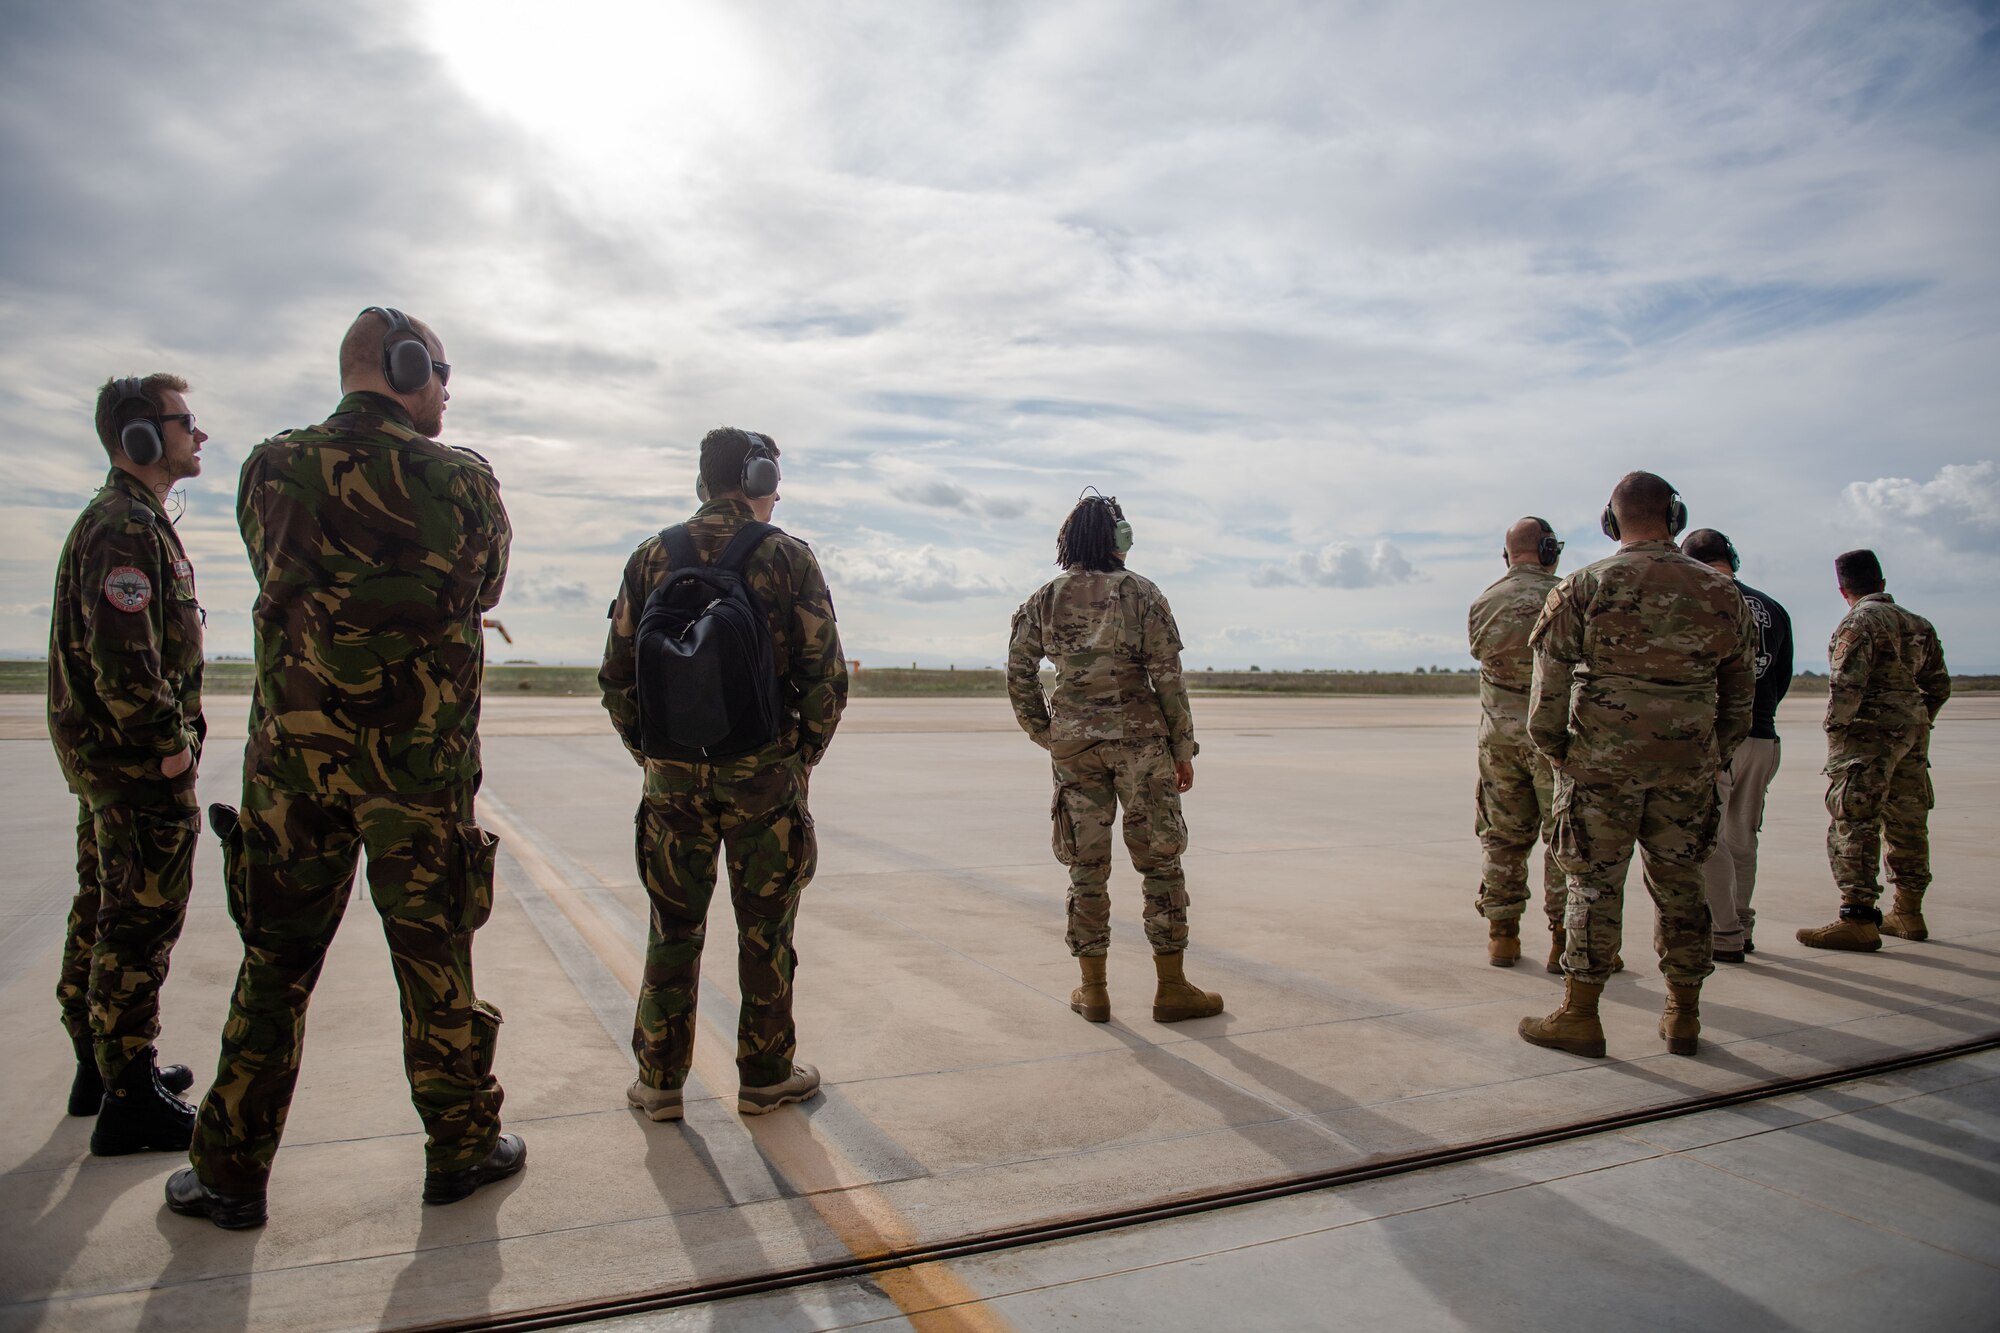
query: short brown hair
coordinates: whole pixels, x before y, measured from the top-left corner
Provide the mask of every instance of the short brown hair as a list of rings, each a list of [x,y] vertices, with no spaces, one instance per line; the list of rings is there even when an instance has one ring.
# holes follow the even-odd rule
[[[753,450],[759,447],[770,457],[776,459],[781,451],[771,436],[734,427],[719,427],[707,433],[701,442],[699,456],[699,476],[711,497],[741,490],[744,465]]]
[[[156,416],[165,409],[164,395],[168,392],[186,393],[190,386],[182,377],[162,372],[156,372],[139,379],[137,388],[146,405],[142,408],[138,400],[125,398],[121,387],[127,377],[111,377],[101,386],[97,395],[95,411],[95,429],[108,457],[116,459],[120,452],[119,436],[124,426],[136,420]]]
[[[1625,475],[1614,488],[1610,500],[1610,506],[1616,516],[1626,522],[1653,518],[1671,524],[1670,512],[1675,494],[1673,486],[1655,473],[1635,471]]]

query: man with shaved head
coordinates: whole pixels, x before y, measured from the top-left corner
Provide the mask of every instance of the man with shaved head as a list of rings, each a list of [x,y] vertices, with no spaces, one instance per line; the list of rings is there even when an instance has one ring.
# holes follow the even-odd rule
[[[1564,546],[1545,519],[1531,516],[1518,519],[1505,534],[1503,557],[1507,571],[1475,599],[1468,615],[1470,654],[1480,662],[1482,714],[1478,742],[1475,830],[1483,851],[1481,881],[1474,905],[1488,924],[1488,962],[1511,968],[1521,955],[1520,923],[1530,896],[1528,859],[1539,836],[1544,845],[1543,872],[1544,911],[1551,937],[1550,969],[1559,972],[1563,944],[1564,882],[1547,838],[1551,807],[1551,770],[1528,736],[1528,703],[1534,663],[1528,640],[1548,595],[1556,585],[1555,570]]]
[[[1518,1032],[1528,1042],[1594,1058],[1606,1054],[1597,1005],[1621,939],[1624,886],[1635,843],[1640,852],[1645,884],[1659,911],[1655,941],[1670,994],[1659,1030],[1672,1054],[1697,1052],[1699,991],[1714,963],[1702,868],[1714,847],[1717,825],[1716,773],[1750,733],[1756,636],[1748,607],[1729,577],[1680,553],[1671,540],[1686,526],[1686,508],[1667,481],[1649,472],[1633,472],[1618,483],[1600,521],[1619,552],[1566,578],[1550,595],[1529,641],[1536,654],[1530,709],[1529,735],[1555,770],[1552,841],[1567,882],[1564,1006],[1544,1019],[1523,1018]]]
[[[474,994],[472,936],[491,911],[496,840],[476,825],[473,802],[481,771],[477,731],[483,671],[482,615],[500,599],[511,533],[492,468],[477,454],[438,443],[451,369],[436,333],[393,308],[368,307],[347,331],[340,348],[341,400],[329,420],[265,440],[251,451],[240,476],[237,516],[259,589],[253,614],[256,665],[241,811],[214,805],[209,818],[222,840],[228,905],[245,945],[213,1087],[200,1105],[188,1167],[166,1184],[168,1207],[233,1229],[263,1224],[266,1187],[300,1068],[306,1008],[365,850],[370,897],[382,919],[403,1013],[402,1049],[413,1102],[426,1131],[423,1202],[446,1205],[520,1169],[526,1152],[519,1136],[500,1132],[501,1089],[492,1072],[500,1015]]]

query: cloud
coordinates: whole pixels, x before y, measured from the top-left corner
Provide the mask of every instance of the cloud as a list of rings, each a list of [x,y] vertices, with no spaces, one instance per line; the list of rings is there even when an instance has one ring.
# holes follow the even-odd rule
[[[828,546],[819,553],[835,597],[858,594],[922,603],[947,602],[1010,592],[1007,583],[989,574],[961,567],[965,554],[954,556],[931,546],[901,547],[883,540],[861,547]]]
[[[1950,464],[1942,467],[1931,481],[1920,482],[1904,478],[1886,478],[1850,484],[1843,493],[1844,502],[1861,517],[1879,526],[1897,525],[1918,530],[1951,547],[1983,553],[2000,553],[2000,463],[1990,459],[1971,464]]]
[[[1423,577],[1392,542],[1380,539],[1370,547],[1338,540],[1315,551],[1299,551],[1286,561],[1265,565],[1251,575],[1253,587],[1300,585],[1354,589],[1410,582]]]
[[[936,477],[927,477],[891,484],[888,491],[892,496],[926,508],[957,511],[1006,520],[1020,517],[1030,510],[1030,502],[1017,497],[983,496],[958,483]]]

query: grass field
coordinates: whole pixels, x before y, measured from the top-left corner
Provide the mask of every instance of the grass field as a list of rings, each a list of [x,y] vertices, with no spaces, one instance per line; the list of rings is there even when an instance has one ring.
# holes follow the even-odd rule
[[[1369,696],[1470,696],[1478,692],[1475,673],[1409,673],[1330,671],[1204,671],[1187,673],[1187,683],[1192,691],[1239,694]],[[850,692],[857,697],[902,697],[1004,695],[1004,674],[997,670],[942,670],[899,668],[865,668],[850,675]],[[595,667],[492,664],[486,670],[486,689],[491,693],[597,697]],[[46,665],[39,660],[0,661],[0,694],[40,694],[46,690]],[[205,671],[205,693],[248,694],[253,670],[246,660],[209,661]],[[1954,676],[1954,691],[1970,693],[2000,691],[2000,676]],[[1792,692],[1803,695],[1826,693],[1827,683],[1824,676],[1796,676]]]

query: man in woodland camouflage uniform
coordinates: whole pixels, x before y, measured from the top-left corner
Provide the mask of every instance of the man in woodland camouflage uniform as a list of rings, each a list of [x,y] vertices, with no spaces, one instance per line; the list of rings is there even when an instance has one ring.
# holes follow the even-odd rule
[[[1624,886],[1635,841],[1640,850],[1645,884],[1659,911],[1655,939],[1669,995],[1659,1031],[1673,1054],[1696,1053],[1700,983],[1714,968],[1702,867],[1714,847],[1718,818],[1716,772],[1749,734],[1756,638],[1749,610],[1729,577],[1681,554],[1670,540],[1685,526],[1685,508],[1670,486],[1655,474],[1634,471],[1619,482],[1602,519],[1603,528],[1621,544],[1619,552],[1564,579],[1550,595],[1530,640],[1536,655],[1529,730],[1554,769],[1554,846],[1567,879],[1565,1004],[1545,1019],[1523,1018],[1519,1034],[1528,1042],[1597,1058],[1606,1053],[1597,1004],[1621,937]]]
[[[1546,521],[1532,516],[1517,520],[1505,534],[1503,557],[1508,570],[1475,599],[1468,614],[1470,654],[1480,662],[1482,716],[1479,732],[1475,830],[1483,850],[1481,882],[1475,905],[1489,924],[1488,957],[1492,965],[1511,967],[1520,956],[1520,921],[1529,897],[1528,860],[1538,836],[1544,841],[1544,911],[1551,936],[1550,971],[1560,972],[1565,887],[1547,838],[1551,797],[1551,770],[1528,738],[1528,698],[1534,662],[1527,642],[1547,597],[1556,584],[1555,570],[1564,546]]]
[[[1115,500],[1092,494],[1079,500],[1057,536],[1057,563],[1065,571],[1026,600],[1013,616],[1007,672],[1009,694],[1018,723],[1051,754],[1055,789],[1052,805],[1054,855],[1070,870],[1067,942],[1081,969],[1081,985],[1072,993],[1071,1008],[1090,1022],[1105,1022],[1111,1017],[1105,965],[1110,939],[1109,879],[1113,820],[1122,805],[1124,843],[1143,884],[1145,929],[1157,969],[1154,1021],[1171,1022],[1219,1014],[1223,997],[1191,985],[1184,977],[1188,896],[1179,859],[1188,842],[1179,796],[1194,785],[1193,760],[1198,751],[1179,656],[1182,645],[1167,599],[1151,581],[1124,568],[1132,532]],[[1038,672],[1044,656],[1055,665],[1054,695],[1045,697]]]
[[[72,1116],[98,1115],[90,1150],[99,1155],[187,1148],[194,1110],[175,1095],[193,1082],[186,1066],[156,1067],[160,989],[185,918],[198,816],[195,767],[205,729],[201,708],[203,633],[192,567],[162,501],[176,482],[199,475],[201,433],[183,397],[188,384],[174,375],[106,381],[98,393],[94,424],[112,465],[104,485],[78,517],[60,556],[51,611],[47,721],[59,762],[79,809],[76,833],[78,889],[69,916],[57,996],[78,1063],[67,1107]]]
[[[1934,796],[1927,757],[1930,731],[1952,688],[1938,637],[1930,622],[1896,604],[1889,594],[1877,555],[1866,549],[1847,552],[1836,558],[1837,587],[1851,608],[1830,641],[1830,695],[1824,724],[1828,742],[1828,856],[1842,905],[1832,924],[1798,931],[1797,938],[1810,947],[1857,951],[1879,950],[1882,932],[1917,941],[1929,937],[1921,909],[1931,879],[1927,823]],[[1885,836],[1890,879],[1895,890],[1891,913],[1885,917],[1876,907]]]
[[[797,960],[792,938],[801,896],[816,870],[817,843],[807,803],[809,773],[824,755],[846,703],[847,674],[830,595],[816,559],[805,541],[774,531],[750,555],[741,575],[768,621],[782,720],[778,737],[750,754],[705,763],[647,758],[642,751],[635,639],[647,598],[674,566],[660,535],[649,538],[630,556],[615,601],[599,680],[605,706],[620,737],[645,772],[644,796],[636,818],[636,857],[651,904],[648,946],[632,1041],[639,1068],[627,1101],[656,1121],[679,1120],[692,1059],[700,959],[719,850],[724,850],[738,932],[739,1019],[737,1053],[739,1113],[758,1115],[813,1096],[821,1084],[816,1067],[796,1061],[793,986]],[[700,562],[712,563],[746,523],[767,523],[779,498],[775,488],[778,447],[767,435],[725,427],[709,432],[700,445],[698,492],[704,503],[684,526]],[[772,490],[747,496],[743,476],[752,456],[772,461]]]
[[[265,1188],[299,1072],[306,1008],[365,850],[370,897],[382,918],[402,1007],[406,1076],[426,1132],[424,1202],[447,1204],[520,1169],[526,1154],[520,1136],[500,1132],[501,1089],[492,1072],[500,1014],[474,995],[472,937],[492,909],[495,840],[474,822],[483,655],[481,616],[500,599],[511,533],[491,467],[475,453],[438,444],[450,368],[432,330],[396,311],[370,307],[350,327],[339,350],[343,398],[325,423],[278,435],[252,449],[239,478],[238,519],[259,589],[254,615],[256,670],[241,812],[213,806],[210,817],[223,841],[228,904],[245,946],[224,1032],[217,1081],[201,1104],[190,1166],[167,1182],[168,1206],[227,1227],[258,1226],[265,1218]]]

